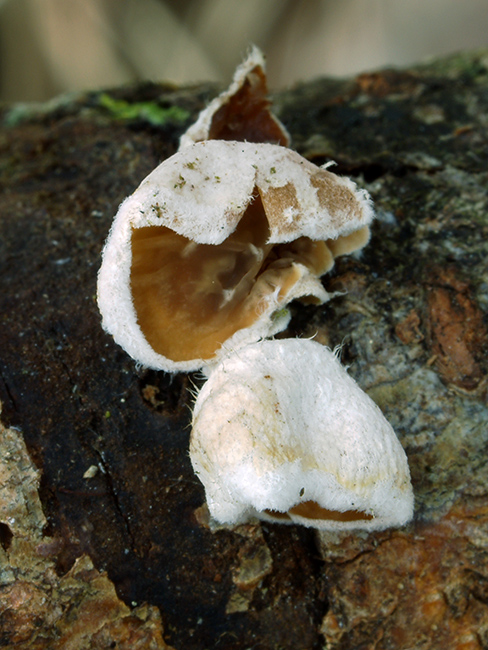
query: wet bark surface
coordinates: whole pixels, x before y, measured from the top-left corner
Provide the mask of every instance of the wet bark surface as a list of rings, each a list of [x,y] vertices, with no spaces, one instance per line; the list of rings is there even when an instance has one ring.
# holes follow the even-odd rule
[[[96,304],[96,279],[101,249],[118,205],[158,163],[176,151],[178,138],[217,89],[206,85],[183,89],[147,84],[59,99],[50,105],[2,107],[0,138],[0,394],[3,424],[21,429],[30,454],[41,474],[40,495],[55,573],[61,579],[78,571],[77,557],[89,556],[97,570],[105,570],[120,599],[131,609],[147,603],[160,609],[166,642],[177,649],[243,648],[482,648],[488,645],[488,413],[487,401],[488,254],[488,53],[477,51],[402,71],[382,71],[347,80],[319,80],[276,95],[273,106],[292,135],[292,146],[315,163],[336,160],[335,172],[350,175],[373,195],[377,213],[372,240],[359,258],[342,258],[324,281],[327,290],[343,292],[322,308],[293,304],[293,318],[285,336],[312,336],[332,347],[342,344],[342,359],[355,379],[382,408],[408,453],[416,499],[415,521],[403,530],[369,534],[319,534],[301,527],[260,524],[213,530],[207,526],[203,488],[193,474],[188,455],[192,394],[199,376],[169,375],[139,368],[102,330]],[[0,540],[7,555],[16,532],[1,509]],[[15,630],[15,606],[10,602],[8,630]]]

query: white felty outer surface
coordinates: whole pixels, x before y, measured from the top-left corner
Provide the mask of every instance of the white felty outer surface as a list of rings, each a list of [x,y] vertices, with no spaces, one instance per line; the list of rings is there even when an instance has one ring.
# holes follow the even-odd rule
[[[252,197],[255,186],[263,192],[292,185],[296,193],[300,216],[291,209],[285,214],[283,224],[271,223],[270,243],[285,243],[302,236],[317,240],[335,239],[349,234],[372,222],[373,212],[369,197],[364,190],[359,190],[350,179],[330,174],[337,186],[347,188],[359,203],[360,213],[356,218],[351,218],[349,203],[331,215],[320,205],[316,189],[311,182],[316,174],[321,174],[323,170],[286,147],[269,144],[258,144],[216,140],[208,140],[185,148],[166,160],[147,176],[136,191],[121,206],[116,218],[130,221],[134,228],[153,225],[163,225],[199,244],[221,244],[235,229]]]
[[[191,371],[202,367],[207,361],[197,359],[177,363],[156,353],[148,344],[139,327],[132,300],[130,284],[132,229],[148,226],[165,226],[197,243],[219,245],[234,231],[252,197],[255,186],[265,191],[293,184],[301,213],[298,218],[294,209],[284,210],[282,224],[270,223],[270,243],[285,243],[302,236],[317,240],[335,239],[353,232],[372,222],[373,214],[369,196],[348,179],[331,174],[334,183],[350,190],[360,214],[351,219],[349,205],[331,215],[319,205],[316,188],[310,183],[313,176],[322,170],[287,148],[269,144],[257,144],[223,141],[204,141],[187,147],[162,163],[144,180],[136,191],[121,204],[104,247],[98,279],[98,305],[103,318],[103,328],[137,361],[148,367],[170,371]],[[278,332],[287,325],[286,314],[277,319],[271,317],[275,309],[281,309],[287,304],[270,301],[260,309],[260,316],[253,327],[246,332],[238,332],[227,342],[235,347]],[[328,297],[318,281],[303,266],[303,279],[291,290],[286,302],[304,295],[313,295],[323,302]]]
[[[190,449],[193,467],[205,487],[207,502],[211,514],[218,522],[232,524],[244,522],[255,516],[269,520],[266,509],[285,512],[302,501],[314,501],[327,509],[336,511],[359,510],[375,516],[370,520],[343,522],[327,520],[316,520],[290,515],[293,522],[328,530],[362,529],[371,530],[403,525],[411,519],[413,510],[413,495],[406,456],[392,428],[374,403],[350,377],[330,350],[313,341],[289,339],[256,343],[228,356],[213,371],[196,400]]]

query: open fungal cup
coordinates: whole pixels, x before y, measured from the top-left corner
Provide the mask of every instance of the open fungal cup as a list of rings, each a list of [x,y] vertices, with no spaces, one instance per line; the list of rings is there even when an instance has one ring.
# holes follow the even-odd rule
[[[194,470],[204,485],[210,514],[220,523],[233,524],[243,523],[253,517],[274,522],[300,524],[326,530],[366,529],[373,530],[402,525],[412,518],[413,497],[407,460],[403,449],[392,428],[374,403],[349,376],[331,351],[318,343],[308,340],[287,339],[258,342],[224,358],[212,371],[195,402],[190,452]]]
[[[333,266],[335,257],[361,248],[369,239],[369,227],[373,214],[368,196],[353,183],[311,163],[289,149],[276,145],[217,140],[207,140],[184,148],[155,169],[120,207],[105,247],[98,285],[98,299],[104,327],[133,358],[149,367],[171,371],[197,369],[213,361],[225,342],[234,348],[273,334],[287,326],[288,317],[283,308],[294,298],[306,297],[319,303],[329,298],[318,278]]]
[[[349,181],[311,163],[286,147],[290,139],[283,125],[270,111],[262,53],[255,47],[239,67],[229,88],[214,99],[182,137],[179,151],[155,169],[120,207],[105,246],[98,281],[98,300],[104,327],[135,360],[146,366],[167,371],[193,371],[218,361],[223,346],[236,348],[284,330],[290,317],[285,305],[299,297],[321,303],[330,298],[318,278],[332,267],[335,257],[360,249],[367,243],[373,212],[368,195]]]

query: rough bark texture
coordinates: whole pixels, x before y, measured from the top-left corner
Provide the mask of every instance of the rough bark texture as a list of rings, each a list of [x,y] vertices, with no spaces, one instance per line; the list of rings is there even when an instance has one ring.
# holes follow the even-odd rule
[[[211,531],[206,524],[203,489],[192,472],[188,456],[191,386],[199,378],[167,375],[138,368],[101,329],[95,298],[100,251],[118,205],[160,161],[175,151],[178,137],[217,89],[207,86],[184,89],[148,84],[60,99],[51,105],[2,107],[0,138],[0,333],[2,422],[20,429],[41,476],[40,497],[48,526],[37,504],[37,521],[19,527],[8,490],[0,489],[0,631],[1,644],[24,648],[58,647],[38,633],[46,627],[45,593],[62,593],[64,605],[84,614],[81,583],[95,582],[110,599],[114,623],[104,623],[83,647],[123,647],[122,621],[153,636],[145,647],[164,647],[163,639],[178,650],[213,648],[245,649],[454,648],[488,648],[488,409],[487,405],[488,223],[488,52],[460,55],[404,71],[382,71],[349,80],[317,80],[276,96],[275,109],[291,133],[294,147],[317,164],[334,158],[337,172],[351,175],[371,192],[378,210],[372,240],[359,259],[343,258],[324,280],[327,290],[345,292],[323,307],[296,305],[287,336],[311,336],[330,346],[342,344],[342,361],[392,422],[408,454],[416,497],[416,520],[405,529],[372,534],[318,535],[306,528],[259,524]],[[39,538],[29,545],[33,565],[11,571],[26,529]],[[20,476],[32,483],[32,469],[19,451]],[[48,553],[49,568],[40,565],[39,555]],[[58,639],[63,632],[63,611],[60,605]],[[125,606],[110,590],[109,578]],[[4,435],[1,456],[9,454]]]

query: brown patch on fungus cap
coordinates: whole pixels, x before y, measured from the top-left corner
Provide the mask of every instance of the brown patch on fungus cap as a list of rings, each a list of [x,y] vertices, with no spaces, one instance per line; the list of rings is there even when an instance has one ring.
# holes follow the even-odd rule
[[[338,184],[336,175],[324,169],[319,169],[316,173],[311,176],[310,181],[311,185],[316,188],[318,200],[321,208],[326,212],[331,215],[331,221],[335,227],[340,228],[349,220],[359,219],[361,210],[360,205],[355,198],[350,189],[345,186]]]
[[[288,182],[280,187],[259,188],[260,196],[266,211],[267,217],[269,222],[279,228],[283,234],[291,234],[296,232],[297,223],[301,218],[301,211],[297,196],[296,189],[292,182]],[[283,218],[287,210],[291,216],[287,220]]]

